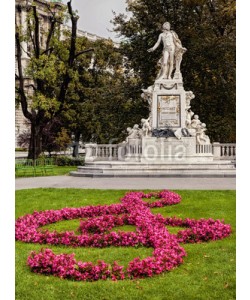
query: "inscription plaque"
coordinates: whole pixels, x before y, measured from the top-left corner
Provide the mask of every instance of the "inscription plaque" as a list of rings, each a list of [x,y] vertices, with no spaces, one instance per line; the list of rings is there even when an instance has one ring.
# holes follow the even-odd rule
[[[179,127],[181,126],[180,113],[180,95],[158,95],[157,100],[157,122],[158,128],[171,127]]]

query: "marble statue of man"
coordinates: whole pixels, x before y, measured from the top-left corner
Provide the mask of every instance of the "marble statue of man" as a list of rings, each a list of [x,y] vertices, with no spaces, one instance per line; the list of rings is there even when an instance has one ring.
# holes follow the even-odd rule
[[[148,49],[148,52],[152,52],[156,50],[162,41],[163,45],[163,53],[162,57],[159,62],[161,66],[161,69],[157,79],[171,79],[171,77],[174,67],[176,68],[176,72],[174,73],[180,73],[180,65],[182,58],[183,53],[186,51],[186,48],[183,48],[181,42],[178,37],[176,33],[174,31],[170,30],[170,24],[169,22],[165,22],[162,27],[163,32],[159,35],[158,41],[156,43],[152,48]]]

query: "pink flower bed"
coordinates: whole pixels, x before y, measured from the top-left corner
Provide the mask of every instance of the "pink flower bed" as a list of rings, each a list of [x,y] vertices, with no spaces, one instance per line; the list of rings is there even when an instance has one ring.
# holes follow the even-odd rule
[[[73,254],[55,254],[49,249],[44,249],[37,253],[33,251],[28,258],[27,263],[33,272],[77,280],[93,281],[103,279],[121,280],[127,278],[136,278],[149,277],[172,269],[181,264],[186,253],[179,243],[195,243],[226,238],[231,232],[231,227],[218,220],[204,219],[199,220],[171,218],[163,218],[160,214],[154,215],[149,208],[178,204],[182,200],[178,194],[168,191],[145,194],[141,192],[129,192],[121,200],[121,204],[91,206],[76,208],[66,208],[59,210],[50,210],[37,212],[18,218],[16,222],[16,239],[23,242],[56,245],[64,245],[76,247],[97,247],[101,248],[111,246],[142,246],[154,248],[152,255],[144,259],[136,258],[129,263],[126,269],[115,261],[111,265],[99,260],[97,263],[76,261]],[[56,232],[42,231],[40,227],[60,221],[72,219],[81,219],[79,229],[80,235],[67,231],[62,233]],[[136,227],[136,232],[111,231],[115,226],[132,225]],[[186,227],[186,229],[179,231],[176,235],[170,234],[165,225]],[[153,197],[157,199],[153,202],[146,202],[143,198],[149,199]]]

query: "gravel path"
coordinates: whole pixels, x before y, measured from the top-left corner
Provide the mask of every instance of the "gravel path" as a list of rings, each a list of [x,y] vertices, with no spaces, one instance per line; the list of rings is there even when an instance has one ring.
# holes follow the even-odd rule
[[[49,176],[47,177],[23,178],[17,178],[15,183],[16,187],[16,190],[36,188],[71,188],[94,189],[125,189],[129,190],[148,189],[165,189],[196,190],[236,190],[236,178],[93,178],[83,177],[61,176]]]

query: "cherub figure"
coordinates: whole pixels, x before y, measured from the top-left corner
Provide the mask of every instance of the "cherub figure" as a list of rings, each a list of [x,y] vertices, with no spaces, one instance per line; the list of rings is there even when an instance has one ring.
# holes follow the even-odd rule
[[[199,129],[198,128],[201,123],[200,119],[199,121],[199,116],[198,115],[194,115],[194,118],[191,122],[191,128],[195,129]]]
[[[197,132],[196,139],[197,137],[197,143],[200,144],[210,144],[210,139],[205,133],[206,129],[207,131],[206,124],[204,123],[202,123],[199,128]]]
[[[187,128],[191,128],[191,124],[192,120],[191,120],[194,114],[194,113],[190,108],[188,111],[187,109],[186,116],[186,126]]]
[[[192,106],[190,106],[191,100],[195,98],[195,96],[192,91],[188,91],[185,93],[186,97],[186,109],[188,109]]]
[[[132,127],[134,128],[129,127],[127,128],[128,136],[127,138],[131,138],[136,139],[141,137],[141,129],[140,129],[138,124],[136,124]]]
[[[142,118],[144,119],[141,119],[142,128],[142,132],[143,136],[148,136],[149,132],[151,132],[152,129],[150,125],[150,118],[146,119]]]
[[[141,95],[142,98],[147,101],[150,106],[152,102],[153,92],[153,86],[150,86],[146,89],[142,89],[143,93]]]

